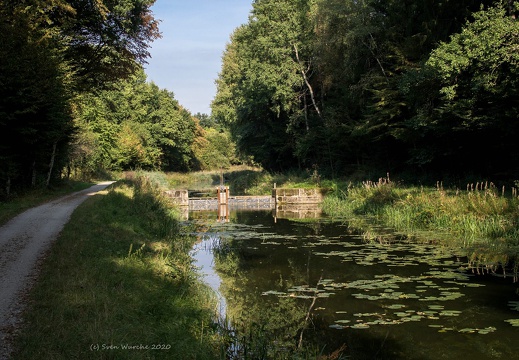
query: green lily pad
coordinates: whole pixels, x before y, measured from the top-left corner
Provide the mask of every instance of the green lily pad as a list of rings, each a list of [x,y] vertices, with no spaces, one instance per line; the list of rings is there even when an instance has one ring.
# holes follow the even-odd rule
[[[507,322],[511,324],[511,325],[515,327],[519,327],[519,319],[508,319],[504,321]]]
[[[488,327],[484,329],[479,329],[478,332],[478,334],[484,334],[482,335],[486,334],[491,333],[497,330],[495,327]]]
[[[286,295],[286,293],[272,290],[264,292],[263,291],[262,295]]]
[[[465,328],[460,330],[457,332],[464,333],[474,333],[479,330],[478,329],[470,328]]]
[[[443,316],[454,316],[452,317],[459,316],[461,313],[461,311],[453,310],[444,310],[438,315]]]
[[[351,326],[351,328],[356,329],[366,329],[370,327],[368,324],[364,324],[362,323],[360,324],[356,324]]]
[[[387,307],[389,309],[394,309],[396,310],[401,309],[406,307],[406,305],[400,304],[394,304]]]
[[[329,325],[329,328],[341,330],[345,328],[346,327],[336,324],[331,324],[333,325]]]

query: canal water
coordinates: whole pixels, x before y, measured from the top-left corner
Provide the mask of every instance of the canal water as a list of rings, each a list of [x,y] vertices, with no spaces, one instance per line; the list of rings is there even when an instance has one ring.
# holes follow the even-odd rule
[[[344,221],[335,221],[326,218],[312,219],[276,219],[270,211],[233,211],[225,221],[220,222],[215,211],[189,213],[190,228],[200,239],[193,254],[195,263],[221,299],[221,316],[227,318],[235,336],[254,358],[290,358],[291,354],[306,348],[308,354],[339,355],[351,359],[411,359],[422,360],[453,359],[519,359],[519,297],[516,285],[510,277],[473,273],[467,266],[466,260],[449,250],[436,245],[415,243],[402,240],[367,242]],[[234,356],[239,358],[235,345]]]

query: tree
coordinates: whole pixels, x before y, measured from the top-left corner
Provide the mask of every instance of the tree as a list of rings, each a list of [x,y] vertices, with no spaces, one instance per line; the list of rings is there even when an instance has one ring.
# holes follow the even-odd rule
[[[158,22],[154,17],[150,9],[156,0],[99,0],[95,1],[67,0],[69,11],[57,11],[51,8],[46,10],[53,25],[57,25],[59,29],[59,37],[65,47],[65,57],[70,63],[78,79],[78,84],[84,89],[89,89],[93,87],[103,87],[112,82],[129,76],[139,69],[149,56],[148,48],[151,42],[160,37]]]
[[[9,194],[12,186],[35,186],[38,182],[49,186],[52,179],[58,178],[68,159],[68,149],[74,133],[73,112],[73,102],[80,91],[92,90],[94,86],[104,86],[120,77],[126,77],[139,68],[149,54],[147,50],[149,43],[159,36],[157,24],[149,9],[154,1],[132,0],[101,1],[59,0],[0,0],[0,15],[2,19],[0,26],[0,93],[0,158],[1,162],[0,179],[5,185],[2,189],[4,194]],[[87,143],[92,148],[94,138],[87,134],[76,136],[76,144],[82,144],[85,155]],[[82,156],[75,152],[76,160]]]
[[[217,94],[212,105],[213,114],[219,123],[229,126],[239,149],[269,169],[318,166],[323,173],[334,174],[373,169],[379,172],[414,171],[440,171],[450,163],[449,172],[466,172],[468,168],[485,173],[507,172],[505,164],[518,154],[514,146],[516,134],[516,76],[515,2],[490,0],[388,0],[345,1],[341,0],[309,0],[287,1],[256,0],[248,24],[236,29],[224,53],[222,69],[217,82]],[[485,133],[490,139],[488,155],[471,158],[484,163],[465,161],[485,139]],[[493,6],[501,3],[499,16]],[[499,156],[503,161],[492,161]]]
[[[84,95],[78,113],[78,125],[81,129],[81,134],[90,134],[76,141],[75,153],[79,157],[72,162],[86,171],[94,171],[98,168],[119,169],[154,169],[183,171],[189,169],[193,156],[191,148],[195,135],[195,124],[189,112],[181,107],[171,92],[159,88],[155,83],[147,83],[145,73],[141,70],[135,76],[114,85],[112,89],[103,90],[95,94]],[[85,143],[90,145],[95,151],[84,151]],[[88,159],[84,157],[87,152],[92,155]],[[81,167],[88,164],[86,168]]]
[[[473,14],[475,20],[466,24],[461,32],[453,35],[448,42],[442,42],[438,48],[433,51],[427,63],[435,72],[439,82],[439,101],[431,116],[432,128],[446,135],[452,142],[443,142],[444,152],[450,157],[453,165],[460,168],[479,169],[484,173],[496,175],[506,173],[519,175],[519,167],[514,163],[519,153],[515,144],[519,133],[518,111],[519,107],[519,37],[519,23],[506,4],[481,10]],[[519,9],[519,3],[513,2],[513,9]]]
[[[218,93],[212,106],[214,116],[219,123],[229,124],[239,149],[252,155],[256,161],[271,169],[280,169],[295,163],[295,151],[299,133],[309,131],[310,112],[320,113],[311,82],[312,63],[308,53],[309,41],[307,37],[309,24],[308,20],[309,2],[305,0],[299,1],[284,1],[258,0],[253,3],[253,9],[248,24],[237,29],[234,33],[223,57],[222,71],[217,82]]]
[[[56,174],[55,169],[62,165],[68,142],[73,130],[70,102],[71,94],[70,70],[64,61],[61,51],[55,48],[53,40],[45,37],[43,33],[34,33],[24,18],[0,23],[0,107],[0,156],[1,162],[0,177],[6,185],[3,189],[5,195],[9,195],[12,186],[35,186],[40,183],[48,185],[52,177]]]

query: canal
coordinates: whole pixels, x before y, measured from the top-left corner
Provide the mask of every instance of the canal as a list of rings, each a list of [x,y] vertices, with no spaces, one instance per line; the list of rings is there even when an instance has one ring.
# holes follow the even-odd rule
[[[519,358],[519,297],[513,279],[489,274],[477,274],[468,269],[466,259],[448,249],[429,243],[421,244],[392,237],[391,241],[366,242],[358,232],[348,226],[347,221],[334,221],[324,217],[309,219],[291,219],[274,217],[271,211],[251,211],[240,210],[231,212],[224,222],[212,211],[193,211],[189,213],[188,227],[200,240],[193,252],[195,263],[221,299],[220,316],[228,328],[230,343],[228,358],[251,358],[278,359],[292,358],[296,354],[310,358],[325,354],[331,358],[366,359],[411,359],[422,360],[453,359],[510,359]]]

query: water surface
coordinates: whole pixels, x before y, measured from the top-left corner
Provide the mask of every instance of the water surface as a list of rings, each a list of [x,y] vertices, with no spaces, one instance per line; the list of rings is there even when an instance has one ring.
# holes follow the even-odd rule
[[[301,345],[315,348],[327,355],[342,347],[343,355],[355,359],[506,359],[519,358],[519,328],[512,326],[519,317],[519,296],[511,278],[474,274],[467,269],[466,260],[449,250],[437,246],[401,241],[389,243],[367,243],[343,221],[332,221],[325,218],[310,220],[275,219],[270,211],[233,211],[228,222],[217,222],[217,213],[205,212],[190,213],[190,221],[199,224],[198,233],[202,241],[195,256],[210,284],[224,299],[226,316],[240,329],[250,323],[272,335],[271,342],[287,353]]]

